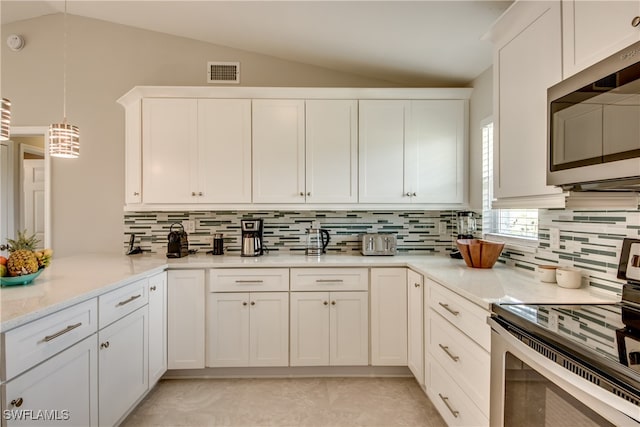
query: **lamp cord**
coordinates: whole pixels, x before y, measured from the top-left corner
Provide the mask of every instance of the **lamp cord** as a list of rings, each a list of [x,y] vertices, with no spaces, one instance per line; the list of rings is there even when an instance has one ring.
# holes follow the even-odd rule
[[[64,13],[63,24],[64,28],[63,37],[63,123],[67,124],[66,105],[66,81],[67,43],[67,0],[65,0],[64,5]]]

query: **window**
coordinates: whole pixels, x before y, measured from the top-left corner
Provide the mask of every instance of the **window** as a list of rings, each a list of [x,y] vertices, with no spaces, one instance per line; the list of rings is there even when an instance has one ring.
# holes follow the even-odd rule
[[[491,203],[493,199],[493,122],[490,120],[484,120],[482,127],[482,169],[483,173],[482,177],[483,195],[483,230],[485,234],[498,234],[505,237],[532,239],[538,239],[538,209],[491,209]]]

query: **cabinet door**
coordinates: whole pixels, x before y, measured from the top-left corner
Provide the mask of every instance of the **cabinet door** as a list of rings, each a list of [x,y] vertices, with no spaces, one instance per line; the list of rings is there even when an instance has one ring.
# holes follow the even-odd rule
[[[251,203],[251,100],[245,99],[198,99],[198,106],[198,198],[199,203]]]
[[[98,332],[99,352],[98,356],[99,378],[99,424],[107,426],[116,425],[132,406],[148,389],[148,307],[144,306]]]
[[[370,296],[371,310],[371,365],[376,366],[407,366],[407,360],[407,268],[371,268],[371,292]]]
[[[257,292],[250,294],[249,366],[288,366],[289,358],[289,292]]]
[[[640,1],[596,1],[562,0],[562,23],[563,33],[562,37],[563,55],[563,77],[566,78],[599,61],[635,42],[640,40],[640,29],[631,25],[633,18],[640,15]]]
[[[142,202],[142,114],[142,100],[137,100],[134,104],[127,106],[125,112],[125,204],[138,204]]]
[[[205,352],[205,291],[204,270],[169,270],[168,275],[168,311],[167,315],[168,329],[168,369],[191,369],[204,368]]]
[[[497,43],[494,60],[494,101],[498,103],[493,107],[497,115],[497,125],[494,129],[494,194],[495,198],[527,197],[561,193],[560,189],[546,185],[547,151],[547,88],[561,80],[561,27],[559,2],[518,2],[509,11],[509,19],[526,19],[526,25],[521,31],[502,37]]]
[[[98,426],[98,380],[97,335],[94,334],[10,381],[2,385],[4,401],[3,407],[7,412],[3,412],[3,426],[48,425],[51,421],[43,423],[43,419],[33,420],[26,419],[19,421],[10,417],[12,411],[32,411],[34,415],[40,411],[51,411],[58,420],[54,425],[77,426]],[[21,400],[21,405],[12,404]]]
[[[148,305],[149,315],[149,382],[151,388],[167,370],[167,273],[163,272],[149,278],[149,301]]]
[[[409,269],[407,276],[408,312],[408,365],[410,369],[419,383],[424,386],[424,371],[423,367],[424,359],[424,334],[423,329],[424,323],[423,319],[424,313],[423,308],[423,300],[424,302],[423,291],[424,285],[423,276]]]
[[[306,203],[354,203],[358,202],[357,183],[357,100],[306,100],[306,119]]]
[[[197,148],[197,101],[193,99],[143,99],[142,113],[143,117],[143,203],[193,203],[197,201],[197,197],[191,194],[197,191],[197,165],[194,161],[198,159]]]
[[[250,315],[249,306],[250,294],[246,293],[210,293],[207,298],[207,323],[208,327],[207,340],[207,366],[214,367],[242,367],[249,366],[249,323]]]
[[[304,203],[305,199],[304,169],[305,155],[304,100],[253,100],[252,118],[253,130],[253,203]]]
[[[290,366],[329,366],[329,292],[290,292],[290,338],[291,342],[290,351]]]
[[[369,336],[368,319],[368,292],[330,292],[331,303],[330,326],[330,362],[331,366],[352,365],[368,365],[368,359]]]
[[[466,102],[462,100],[421,100],[411,102],[410,111],[408,115],[407,132],[405,148],[405,163],[406,191],[411,192],[411,203],[464,203],[464,197],[466,122]]]
[[[404,184],[404,156],[406,101],[396,100],[360,100],[359,105],[359,203],[410,203],[410,196],[406,196]]]

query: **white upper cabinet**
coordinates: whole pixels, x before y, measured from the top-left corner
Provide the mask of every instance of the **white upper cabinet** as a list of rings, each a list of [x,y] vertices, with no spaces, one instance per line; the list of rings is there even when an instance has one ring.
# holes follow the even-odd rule
[[[305,155],[304,100],[253,100],[253,203],[300,203],[305,201],[304,169]]]
[[[517,208],[527,206],[534,199],[537,208],[557,207],[556,195],[561,197],[561,189],[546,185],[547,151],[547,88],[559,82],[562,77],[561,25],[560,1],[515,2],[492,29],[491,36],[494,47],[494,195],[499,200],[494,206]]]
[[[356,203],[358,199],[357,185],[358,173],[357,149],[358,102],[354,100],[306,100],[306,162],[305,166],[306,172],[306,203]]]
[[[229,203],[248,203],[251,199],[251,106],[250,100],[210,99],[152,98],[143,100],[142,111],[143,116],[142,137],[143,202],[152,204]]]
[[[465,100],[361,100],[360,104],[359,127],[360,137],[359,156],[359,201],[366,203],[414,203],[437,204],[462,204],[465,200],[464,192],[467,104]]]
[[[596,1],[562,0],[562,17],[563,77],[566,78],[599,61],[635,42],[640,41],[640,26],[635,27],[631,24],[634,18],[640,16],[640,1]]]

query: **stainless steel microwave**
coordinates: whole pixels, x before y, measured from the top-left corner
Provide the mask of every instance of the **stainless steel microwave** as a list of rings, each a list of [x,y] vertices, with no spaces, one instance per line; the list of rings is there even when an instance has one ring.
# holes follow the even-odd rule
[[[548,89],[548,119],[547,184],[562,187],[569,190],[625,190],[640,191],[640,41]]]

